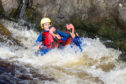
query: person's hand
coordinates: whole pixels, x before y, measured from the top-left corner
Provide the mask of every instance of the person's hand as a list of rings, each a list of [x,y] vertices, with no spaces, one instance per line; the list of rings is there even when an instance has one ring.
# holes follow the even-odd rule
[[[77,32],[76,35],[77,36],[79,36]]]
[[[59,38],[57,39],[62,39],[62,37],[58,34],[55,35],[55,37]]]
[[[44,47],[40,45],[37,46],[38,49],[42,49]]]
[[[55,27],[51,27],[49,31],[49,33],[53,35],[54,33],[52,32],[56,31],[56,28]]]
[[[71,37],[74,38],[75,38],[75,33],[71,33]]]

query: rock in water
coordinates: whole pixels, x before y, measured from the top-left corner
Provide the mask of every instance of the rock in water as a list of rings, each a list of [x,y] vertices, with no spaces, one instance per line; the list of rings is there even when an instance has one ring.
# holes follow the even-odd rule
[[[18,0],[1,0],[2,6],[6,14],[8,15],[13,12],[13,11],[18,9],[19,3],[18,5]]]
[[[3,27],[5,26],[0,23],[0,42],[2,42],[6,43],[10,45],[17,45],[21,46],[20,42],[17,40],[13,38],[11,32],[5,27]]]
[[[121,60],[126,61],[126,52],[122,52],[122,54],[120,54],[119,58],[118,56],[119,60]]]

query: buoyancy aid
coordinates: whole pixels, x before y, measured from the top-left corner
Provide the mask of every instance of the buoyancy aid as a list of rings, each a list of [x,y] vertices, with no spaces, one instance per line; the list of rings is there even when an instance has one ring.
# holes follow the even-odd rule
[[[43,38],[42,36],[44,44],[47,48],[47,49],[59,47],[60,45],[63,41],[58,39],[54,37],[53,36],[53,35],[48,32],[41,33],[43,34]]]
[[[66,42],[63,43],[63,47],[64,46],[74,43],[72,41],[72,38],[68,38],[66,41]]]
[[[54,37],[54,42],[56,47],[61,47],[59,46],[63,44],[63,40],[61,39],[56,38],[58,37]]]
[[[46,32],[42,33],[43,37],[42,35],[42,40],[44,43],[44,45],[48,48],[46,49],[52,48],[56,47],[55,46],[53,42],[54,42],[54,39],[52,35],[48,32]]]
[[[70,34],[70,36],[69,37],[63,45],[65,46],[73,43],[73,38],[77,37],[77,34],[75,33],[75,29],[73,25],[74,24],[68,24],[67,26],[66,24],[67,31],[65,32]]]
[[[68,39],[67,38],[66,42],[63,43],[63,46],[65,46],[73,43],[72,39],[73,40],[71,37],[71,34]],[[66,33],[70,33],[68,30]]]
[[[62,37],[58,34],[56,28],[51,26],[50,27],[49,33],[53,36],[54,40],[54,41],[57,45],[57,47],[59,47],[61,43],[62,45],[63,42]]]

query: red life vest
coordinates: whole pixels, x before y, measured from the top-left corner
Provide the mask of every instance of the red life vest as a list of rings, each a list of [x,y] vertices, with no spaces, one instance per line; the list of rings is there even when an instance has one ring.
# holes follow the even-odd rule
[[[44,40],[43,39],[45,46],[49,49],[50,48],[54,48],[53,41],[54,43],[54,39],[52,35],[48,32],[43,32],[45,33],[42,33]]]
[[[70,36],[63,45],[65,46],[73,43],[73,39],[69,31],[68,30],[65,32],[70,34]],[[74,33],[75,35],[76,37],[76,33]]]
[[[63,42],[63,40],[59,40],[59,43],[62,44]]]
[[[65,46],[73,43],[72,39],[73,40],[71,37],[71,35],[63,44],[63,46]],[[70,33],[68,30],[66,33]]]
[[[61,44],[63,44],[63,40],[61,39],[57,39],[59,38],[54,37],[54,41],[55,47],[60,47]]]
[[[70,36],[63,45],[65,46],[69,44],[72,44],[73,42],[73,37],[74,39],[77,35],[77,33],[75,33],[75,30],[74,25],[73,24],[69,24],[66,26],[67,30],[67,31],[65,32],[70,34]],[[72,31],[71,32],[68,30],[72,29]],[[70,33],[73,32],[74,32],[74,33]]]
[[[66,41],[67,42],[64,42],[63,46],[65,46],[73,43],[72,40],[73,39],[69,37]]]
[[[53,36],[51,36],[53,35],[48,32],[45,32],[41,34],[43,34],[43,39],[44,43],[47,48],[47,49],[59,47],[61,45],[59,44],[63,42],[64,41],[60,40],[57,42],[56,43]]]

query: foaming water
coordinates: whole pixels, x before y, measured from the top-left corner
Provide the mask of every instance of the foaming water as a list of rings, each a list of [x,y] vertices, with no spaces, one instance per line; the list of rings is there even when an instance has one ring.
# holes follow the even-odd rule
[[[36,49],[34,46],[35,41],[39,34],[39,33],[31,29],[32,30],[27,30],[27,27],[21,26],[17,23],[6,21],[2,20],[3,24],[10,30],[13,35],[13,37],[21,42],[26,48],[16,46],[3,46],[1,44],[0,51],[0,58],[3,59],[13,62],[17,61],[25,65],[27,65],[31,66],[36,69],[37,69],[39,74],[43,74],[49,77],[52,77],[56,80],[54,81],[44,81],[45,84],[125,84],[126,75],[126,64],[117,60],[121,52],[117,50],[110,48],[106,48],[105,45],[102,44],[98,38],[96,39],[85,38],[83,37],[80,39],[82,40],[83,52],[80,52],[79,48],[78,47],[73,45],[73,48],[69,45],[65,47],[62,49],[55,49],[50,51],[50,52],[43,56],[36,56],[35,53]],[[36,82],[39,84],[44,83],[40,80]],[[16,51],[15,48],[15,47],[16,47]]]

